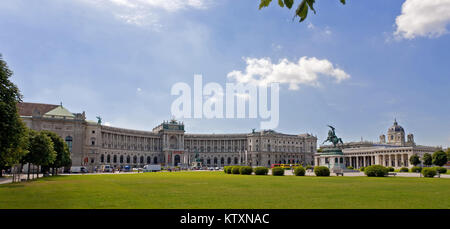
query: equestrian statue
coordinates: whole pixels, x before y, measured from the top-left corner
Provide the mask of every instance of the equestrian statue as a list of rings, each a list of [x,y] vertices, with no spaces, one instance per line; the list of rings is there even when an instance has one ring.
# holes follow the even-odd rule
[[[332,126],[328,125],[326,125],[332,129],[330,130],[329,130],[327,139],[321,144],[325,144],[324,143],[329,141],[329,142],[333,143],[333,145],[335,148],[338,143],[342,143],[343,145],[343,143],[342,139],[337,137],[335,133],[335,128]]]

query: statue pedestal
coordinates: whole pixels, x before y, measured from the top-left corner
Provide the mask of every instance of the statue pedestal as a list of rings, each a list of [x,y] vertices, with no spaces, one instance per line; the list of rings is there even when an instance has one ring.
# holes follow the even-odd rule
[[[344,157],[342,150],[338,148],[326,148],[320,153],[319,154],[320,160],[321,158],[321,162],[320,164],[327,167],[331,170],[340,169],[346,169]]]

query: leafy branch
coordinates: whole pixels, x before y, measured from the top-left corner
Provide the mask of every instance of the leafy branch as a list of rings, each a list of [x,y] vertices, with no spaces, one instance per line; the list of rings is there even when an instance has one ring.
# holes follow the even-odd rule
[[[302,0],[300,4],[298,6],[295,13],[294,18],[297,16],[300,18],[300,22],[304,21],[306,19],[309,9],[313,11],[316,15],[316,11],[313,6],[315,2],[315,0]],[[289,9],[291,9],[294,3],[294,0],[278,0],[278,4],[281,8],[285,6]],[[268,7],[272,1],[273,0],[261,0],[261,2],[259,6],[259,10],[265,7]],[[347,2],[344,0],[340,0],[341,3],[344,4]]]

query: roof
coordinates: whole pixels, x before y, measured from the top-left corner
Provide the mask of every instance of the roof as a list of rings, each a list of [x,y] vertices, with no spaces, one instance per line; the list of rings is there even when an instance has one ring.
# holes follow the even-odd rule
[[[66,109],[61,105],[58,106],[52,110],[48,112],[43,115],[45,117],[60,117],[73,118],[76,116],[71,113],[71,112]]]
[[[58,105],[48,104],[35,103],[21,102],[22,103],[18,103],[17,106],[19,111],[19,115],[22,116],[33,116],[33,113],[40,115],[42,115],[58,107]]]

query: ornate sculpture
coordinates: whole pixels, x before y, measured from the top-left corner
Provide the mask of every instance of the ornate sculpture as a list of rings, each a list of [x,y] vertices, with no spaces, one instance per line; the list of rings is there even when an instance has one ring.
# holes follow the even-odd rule
[[[102,118],[100,116],[96,116],[97,120],[98,120],[97,124],[101,125],[102,121]]]
[[[329,125],[327,126],[331,128],[331,130],[329,130],[327,139],[321,144],[323,144],[328,141],[334,144],[333,145],[335,148],[336,146],[339,142],[343,144],[343,143],[342,139],[337,137],[335,133],[335,128],[332,126]]]

